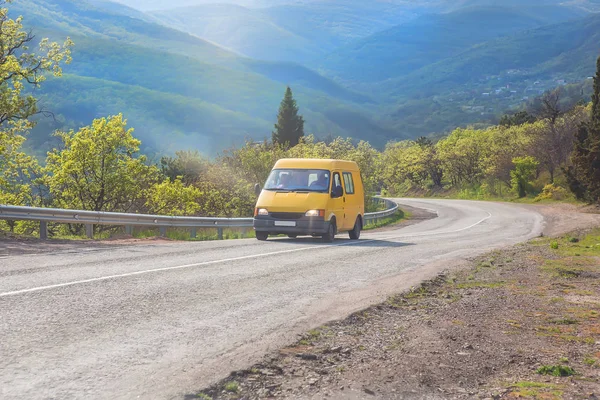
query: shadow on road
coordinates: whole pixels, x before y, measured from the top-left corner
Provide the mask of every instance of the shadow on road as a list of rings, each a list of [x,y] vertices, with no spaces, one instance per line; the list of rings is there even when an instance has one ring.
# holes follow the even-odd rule
[[[405,247],[414,245],[414,243],[399,242],[387,240],[367,239],[356,240],[344,239],[337,239],[331,243],[325,243],[319,238],[303,237],[294,239],[290,238],[273,238],[269,239],[270,242],[274,242],[278,244],[304,244],[314,246],[329,246],[352,247]]]

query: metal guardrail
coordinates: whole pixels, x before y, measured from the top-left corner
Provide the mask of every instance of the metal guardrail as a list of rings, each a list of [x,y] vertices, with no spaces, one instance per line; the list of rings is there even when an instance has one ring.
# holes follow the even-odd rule
[[[48,222],[71,224],[85,224],[87,238],[93,238],[93,225],[106,225],[125,226],[127,234],[132,234],[134,226],[155,227],[160,228],[160,235],[164,237],[168,227],[191,228],[191,237],[196,238],[196,228],[217,228],[218,238],[223,240],[223,228],[240,228],[244,230],[253,227],[253,218],[223,218],[164,216],[141,214],[106,212],[44,208],[20,206],[0,205],[0,219],[9,220],[27,220],[40,222],[40,239],[48,239]],[[376,222],[397,212],[398,204],[386,199],[381,199],[389,209],[380,212],[365,213],[365,222],[371,221]]]
[[[388,217],[396,213],[399,209],[398,204],[388,199],[384,199],[378,198],[385,203],[386,209],[382,211],[377,212],[365,213],[364,220],[368,222],[376,222],[380,219]]]

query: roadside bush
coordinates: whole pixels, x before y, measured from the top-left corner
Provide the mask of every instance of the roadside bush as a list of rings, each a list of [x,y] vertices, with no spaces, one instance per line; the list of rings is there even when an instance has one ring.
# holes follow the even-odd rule
[[[568,198],[569,194],[567,190],[559,186],[552,184],[546,184],[543,189],[541,193],[535,198],[535,201],[548,200],[564,200]]]

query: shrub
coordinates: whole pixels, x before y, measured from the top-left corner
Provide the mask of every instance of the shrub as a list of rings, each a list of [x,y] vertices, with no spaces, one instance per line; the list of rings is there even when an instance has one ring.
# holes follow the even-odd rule
[[[543,189],[541,193],[535,198],[535,201],[548,200],[564,200],[569,197],[567,190],[559,186],[555,186],[554,184],[546,184]]]
[[[549,375],[559,377],[563,377],[575,375],[575,371],[571,367],[564,365],[554,365],[552,366],[544,365],[537,369],[537,373],[541,375]]]

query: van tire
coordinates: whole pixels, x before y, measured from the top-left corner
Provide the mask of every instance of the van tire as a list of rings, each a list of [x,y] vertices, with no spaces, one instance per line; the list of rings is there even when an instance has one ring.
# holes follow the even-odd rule
[[[265,241],[267,240],[269,235],[268,232],[256,232],[256,238],[260,241]]]
[[[350,239],[354,240],[358,240],[360,237],[361,230],[362,226],[362,222],[360,216],[356,219],[353,229],[349,231],[349,235]]]
[[[333,218],[330,222],[329,228],[327,233],[326,234],[322,236],[322,241],[326,243],[330,243],[334,241],[336,232],[336,222]]]

